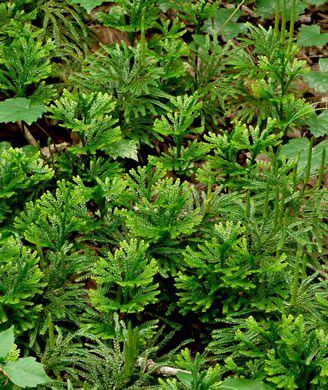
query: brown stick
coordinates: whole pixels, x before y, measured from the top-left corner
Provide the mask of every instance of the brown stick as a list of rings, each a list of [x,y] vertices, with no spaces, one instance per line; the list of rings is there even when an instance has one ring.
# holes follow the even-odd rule
[[[157,368],[153,371],[155,374],[167,376],[176,376],[178,372],[182,372],[189,373],[190,375],[191,372],[186,370],[174,368],[166,366],[162,366]],[[147,359],[146,364],[145,371],[147,371],[151,369],[156,363],[152,360],[151,359]],[[137,366],[141,366],[144,362],[144,358],[139,358],[136,364]]]
[[[28,143],[36,148],[38,148],[38,144],[36,140],[32,134],[30,132],[25,124],[21,121],[17,121],[18,126],[19,128],[23,134],[25,139]]]

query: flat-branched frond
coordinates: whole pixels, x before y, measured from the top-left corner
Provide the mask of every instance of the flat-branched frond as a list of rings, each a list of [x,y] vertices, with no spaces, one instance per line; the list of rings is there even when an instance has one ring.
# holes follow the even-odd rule
[[[142,241],[138,242],[135,238],[129,242],[125,241],[121,243],[121,247],[116,250],[114,254],[108,253],[107,259],[103,258],[97,261],[92,271],[94,279],[97,283],[97,289],[89,292],[91,299],[96,309],[102,312],[108,312],[115,311],[133,313],[142,311],[148,304],[157,302],[156,297],[159,293],[157,284],[153,282],[153,277],[158,272],[155,259],[147,259],[146,254],[148,246]]]
[[[9,324],[14,324],[17,332],[25,331],[34,327],[42,309],[42,305],[36,303],[38,295],[43,294],[46,283],[43,274],[38,266],[39,260],[36,255],[36,253],[32,253],[28,248],[22,246],[20,242],[16,242],[13,238],[9,238],[0,248],[0,324],[5,324],[6,328]]]

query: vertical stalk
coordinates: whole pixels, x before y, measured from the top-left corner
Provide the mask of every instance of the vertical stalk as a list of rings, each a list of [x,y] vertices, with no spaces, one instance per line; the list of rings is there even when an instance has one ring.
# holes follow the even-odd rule
[[[251,207],[250,193],[251,192],[247,191],[246,198],[246,202],[245,217],[248,218],[249,218],[250,214],[250,205]]]
[[[203,0],[203,2],[200,10],[197,16],[197,22],[195,32],[196,30],[196,35],[200,35],[201,19],[201,15],[205,8],[209,0]],[[195,91],[198,87],[198,64],[199,60],[198,53],[198,49],[196,49],[195,64]]]
[[[141,66],[143,67],[145,66],[146,48],[145,32],[144,19],[144,15],[142,15],[141,22]]]
[[[297,182],[296,184],[297,177],[297,174],[298,164],[300,156],[300,152],[299,151],[295,162],[295,164],[293,170],[293,194],[296,189]]]
[[[279,29],[280,11],[280,0],[276,0],[276,5],[275,20],[274,33],[274,37],[276,38],[278,37]]]
[[[319,189],[321,185],[323,177],[325,165],[326,155],[326,150],[325,147],[322,151],[322,156],[321,161],[319,174],[316,186],[316,189]]]
[[[285,209],[285,197],[286,193],[284,188],[282,188],[282,193],[280,211],[279,209],[278,225],[281,227],[283,227],[283,221]]]
[[[283,0],[282,16],[281,29],[281,43],[283,44],[285,40],[286,21],[286,0]]]
[[[267,219],[268,215],[268,205],[269,201],[270,183],[270,179],[268,176],[266,184],[266,190],[264,203],[263,218],[263,219]]]
[[[301,194],[304,194],[305,189],[308,183],[308,182],[310,175],[311,169],[312,155],[313,141],[313,137],[312,137],[310,142],[309,147],[307,158],[307,162],[306,171],[305,175],[304,182]]]
[[[303,255],[302,270],[302,282],[306,279],[307,275],[306,271],[307,265],[307,255],[305,254]]]
[[[277,228],[279,212],[279,185],[277,185],[276,188],[275,198],[274,209],[274,219],[273,230],[275,231]]]
[[[37,251],[38,254],[40,259],[40,267],[41,271],[44,273],[47,283],[49,280],[49,274],[47,266],[46,266],[44,257],[40,241],[40,239],[38,231],[36,231],[35,234],[36,243]]]
[[[294,271],[294,275],[292,288],[291,305],[291,306],[295,306],[296,302],[297,295],[299,283],[299,268],[300,262],[301,252],[299,249],[296,254],[295,266]]]
[[[52,317],[51,313],[49,311],[48,316],[48,323],[49,341],[49,347],[50,351],[54,351],[55,350],[54,333]]]
[[[296,9],[296,0],[292,0],[291,16],[289,32],[289,38],[287,50],[287,56],[289,55],[292,45],[294,34],[295,17]]]
[[[212,182],[210,182],[209,184],[208,182],[207,195],[205,209],[205,214],[209,214],[210,213],[212,197]]]

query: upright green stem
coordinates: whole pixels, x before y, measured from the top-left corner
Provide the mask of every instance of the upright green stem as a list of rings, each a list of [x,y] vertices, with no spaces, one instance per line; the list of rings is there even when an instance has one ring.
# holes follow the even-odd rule
[[[280,202],[281,204],[279,212],[278,223],[280,227],[283,227],[283,221],[285,209],[285,191],[283,187],[282,189],[282,193],[281,202]]]
[[[290,22],[289,37],[287,52],[287,57],[289,53],[290,53],[294,36],[295,15],[296,13],[296,0],[292,0],[291,18]]]
[[[298,289],[299,283],[299,268],[300,262],[301,252],[299,249],[296,254],[295,266],[294,270],[294,274],[292,290],[291,302],[291,306],[295,306],[296,302]]]
[[[282,18],[281,27],[281,43],[283,44],[285,40],[286,21],[286,0],[283,0]]]
[[[263,219],[267,219],[268,215],[268,205],[269,201],[270,183],[270,179],[268,176],[266,184],[266,190],[264,203],[263,218]]]
[[[201,8],[197,16],[197,22],[195,32],[196,30],[196,35],[200,35],[201,21],[201,16],[209,0],[204,0],[202,4]],[[198,89],[198,65],[199,59],[198,54],[198,50],[195,52],[197,53],[195,57],[195,89]]]
[[[146,47],[145,32],[144,19],[144,15],[142,15],[141,22],[141,65],[143,68],[145,64],[146,52]]]
[[[295,192],[297,184],[297,172],[300,155],[300,152],[298,152],[297,156],[293,170],[293,193]]]
[[[249,218],[250,214],[250,208],[251,204],[250,197],[250,193],[251,192],[247,191],[246,198],[246,204],[245,217],[248,218]]]
[[[212,183],[210,183],[208,184],[207,193],[207,197],[205,207],[205,214],[209,214],[210,213],[212,197]]]
[[[304,182],[301,194],[303,194],[305,190],[309,180],[311,170],[312,154],[313,142],[313,138],[312,136],[310,143],[308,151],[307,160],[306,172],[305,175]]]
[[[278,38],[279,29],[280,11],[280,0],[276,0],[276,5],[275,20],[274,33],[274,37]]]
[[[322,151],[322,156],[321,160],[320,169],[316,186],[316,189],[319,189],[321,185],[323,177],[325,165],[326,165],[326,150],[324,147]]]
[[[274,210],[274,219],[273,230],[275,231],[277,228],[278,223],[279,209],[279,187],[277,184],[276,189],[275,197]]]
[[[54,333],[52,317],[51,313],[49,311],[48,316],[48,323],[49,341],[49,347],[50,351],[54,351],[55,350]]]

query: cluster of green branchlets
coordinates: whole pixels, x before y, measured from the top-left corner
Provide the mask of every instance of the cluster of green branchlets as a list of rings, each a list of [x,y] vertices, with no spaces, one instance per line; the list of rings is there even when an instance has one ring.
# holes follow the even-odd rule
[[[266,389],[326,389],[328,384],[327,281],[323,266],[327,252],[327,226],[328,192],[322,187],[326,165],[326,141],[305,138],[289,141],[288,132],[293,126],[303,130],[304,119],[314,114],[312,106],[294,89],[295,82],[306,72],[305,62],[295,58],[294,31],[296,2],[292,0],[289,30],[286,34],[286,1],[276,1],[275,27],[267,29],[243,22],[238,31],[249,33],[225,44],[225,35],[236,37],[225,28],[238,19],[243,1],[235,11],[222,10],[217,1],[117,0],[107,12],[96,12],[93,21],[120,32],[126,41],[89,50],[93,38],[86,24],[89,19],[76,2],[90,11],[102,1],[17,1],[0,3],[0,121],[15,122],[29,144],[17,149],[8,142],[0,142],[0,347],[0,382],[6,390],[30,385],[42,389],[156,389],[163,390]],[[48,130],[49,124],[67,134],[74,134],[74,144],[55,145],[56,135]],[[22,380],[19,374],[24,357],[31,356],[29,368],[39,374]],[[48,148],[41,148],[32,133],[36,125],[48,140]],[[175,14],[173,22],[167,17],[168,11]]]

